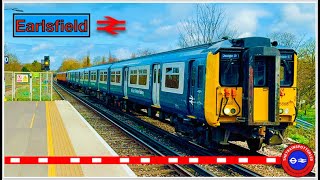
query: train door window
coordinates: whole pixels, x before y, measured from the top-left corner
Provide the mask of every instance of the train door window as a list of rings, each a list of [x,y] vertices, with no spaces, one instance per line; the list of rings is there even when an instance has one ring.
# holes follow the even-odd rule
[[[146,85],[147,83],[147,69],[140,69],[139,72],[139,85]]]
[[[239,72],[240,64],[239,60],[233,59],[221,59],[220,66],[220,82],[222,86],[235,86],[239,85]]]
[[[280,86],[292,86],[293,82],[293,75],[294,61],[290,60],[281,60],[280,73]]]
[[[265,57],[262,57],[258,56],[255,58],[254,67],[254,86],[265,86],[266,84],[266,61]]]
[[[198,85],[197,83],[198,88],[202,88],[203,86],[203,77],[204,73],[203,75],[204,66],[203,65],[199,65],[198,68]]]
[[[196,75],[196,67],[192,67],[192,73],[191,86],[194,87],[195,87]]]
[[[160,83],[160,79],[161,75],[160,77],[161,73],[160,69],[158,69],[158,83]]]
[[[130,84],[134,85],[137,84],[137,70],[131,70],[130,73]]]

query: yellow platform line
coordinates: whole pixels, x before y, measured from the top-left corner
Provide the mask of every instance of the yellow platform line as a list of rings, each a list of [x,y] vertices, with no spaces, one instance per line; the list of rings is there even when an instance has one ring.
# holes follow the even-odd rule
[[[34,127],[33,126],[36,113],[35,111],[34,113],[31,121],[30,128]],[[36,109],[35,109],[36,111],[38,104],[38,100],[36,103]]]
[[[52,102],[47,102],[49,106],[50,111],[49,114],[51,119],[51,123],[52,133],[53,139],[52,139],[54,147],[54,154],[57,156],[77,156],[73,147],[70,139],[66,129],[64,126],[64,124],[59,111],[55,102],[54,101]],[[56,165],[56,176],[84,176],[82,170],[81,165],[77,164],[58,164],[60,165]]]
[[[52,137],[52,136],[51,119],[49,111],[49,107],[48,102],[45,102],[46,108],[47,131],[47,144],[48,156],[54,156],[53,142]],[[54,164],[49,164],[48,167],[48,177],[51,177],[56,176],[56,168]]]
[[[34,127],[33,126],[34,121],[35,117],[35,113],[34,113],[31,121],[30,128]]]

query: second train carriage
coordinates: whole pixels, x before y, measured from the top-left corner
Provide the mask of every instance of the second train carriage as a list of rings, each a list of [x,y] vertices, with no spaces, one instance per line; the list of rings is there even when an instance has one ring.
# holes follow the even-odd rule
[[[160,111],[160,118],[169,117],[175,126],[176,130],[190,134],[200,142],[209,145],[218,144],[227,144],[229,140],[246,141],[251,150],[259,150],[263,141],[268,144],[278,144],[282,142],[282,132],[289,125],[295,124],[296,110],[296,89],[297,57],[294,50],[286,48],[272,46],[269,38],[252,37],[238,39],[224,40],[213,43],[196,46],[118,62],[111,64],[85,68],[68,72],[68,81],[72,84],[78,83],[84,90],[102,94],[105,99],[114,101],[123,102],[129,107],[139,105],[148,108],[148,115],[153,116],[156,111]],[[70,77],[72,73],[79,73],[79,76]]]

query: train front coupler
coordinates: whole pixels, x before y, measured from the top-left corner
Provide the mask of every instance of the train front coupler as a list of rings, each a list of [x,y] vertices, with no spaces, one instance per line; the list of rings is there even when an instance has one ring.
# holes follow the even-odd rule
[[[265,143],[269,145],[279,145],[283,143],[283,137],[280,130],[269,128],[266,129],[266,134],[264,142]]]

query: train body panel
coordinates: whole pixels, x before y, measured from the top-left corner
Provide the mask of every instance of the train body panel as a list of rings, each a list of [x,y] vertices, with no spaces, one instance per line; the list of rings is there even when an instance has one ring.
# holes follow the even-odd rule
[[[61,72],[57,73],[56,77],[58,82],[65,83],[67,82],[67,78],[66,77],[67,73],[65,72]]]

